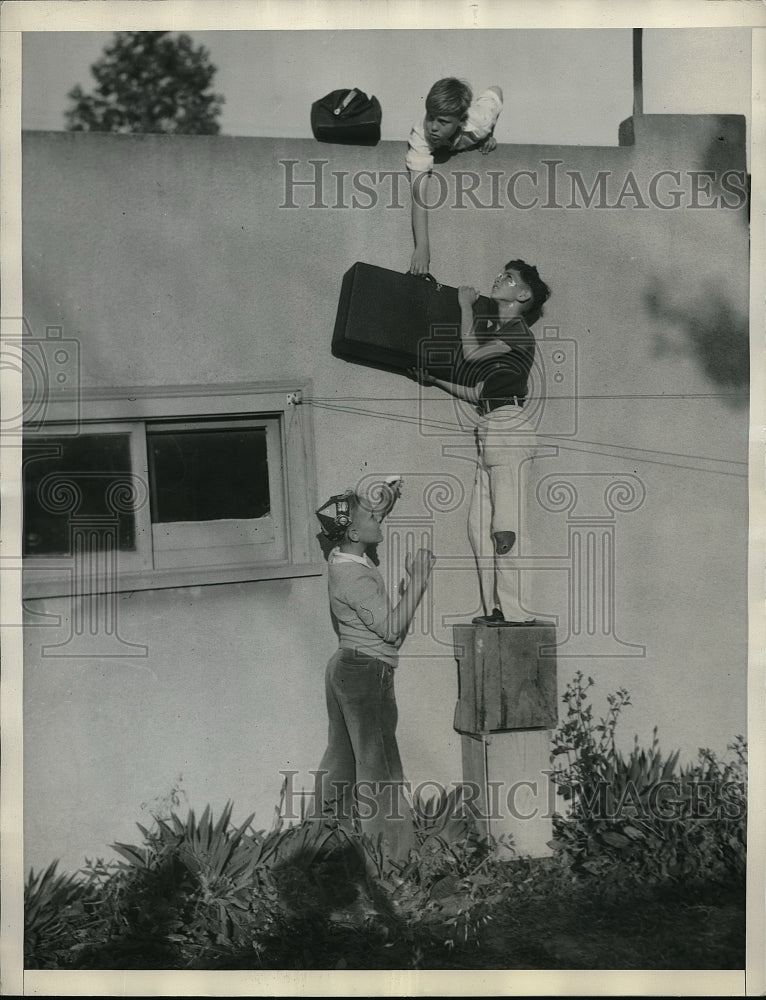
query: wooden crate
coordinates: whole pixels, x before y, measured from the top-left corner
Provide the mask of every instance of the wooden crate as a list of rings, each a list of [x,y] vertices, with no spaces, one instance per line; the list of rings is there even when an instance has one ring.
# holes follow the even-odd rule
[[[491,627],[479,625],[455,625],[452,630],[458,669],[459,690],[453,726],[458,732],[477,735],[527,729],[553,729],[557,723],[557,685],[555,652],[552,648],[556,643],[555,626],[541,625],[517,627]],[[541,656],[541,649],[552,655]]]

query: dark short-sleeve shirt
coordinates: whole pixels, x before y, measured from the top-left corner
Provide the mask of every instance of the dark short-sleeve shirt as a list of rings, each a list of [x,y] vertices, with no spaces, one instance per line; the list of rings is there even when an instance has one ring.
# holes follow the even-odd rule
[[[474,384],[484,381],[480,397],[479,410],[490,411],[514,401],[514,397],[522,400],[526,398],[528,391],[528,379],[535,355],[535,340],[531,331],[522,318],[516,318],[505,323],[497,330],[489,335],[507,344],[511,351],[484,359],[476,365]],[[487,340],[488,334],[484,333],[483,340]]]

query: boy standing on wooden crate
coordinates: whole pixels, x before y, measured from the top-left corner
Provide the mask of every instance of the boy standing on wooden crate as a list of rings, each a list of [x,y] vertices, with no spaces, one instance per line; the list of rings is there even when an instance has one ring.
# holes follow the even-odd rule
[[[475,624],[502,625],[534,624],[536,620],[520,606],[519,571],[515,566],[512,552],[518,541],[520,526],[519,470],[522,461],[533,458],[536,448],[535,428],[523,410],[528,392],[528,378],[535,358],[535,339],[528,325],[540,316],[551,291],[536,269],[522,260],[511,260],[494,280],[490,297],[497,304],[498,320],[488,322],[489,330],[478,340],[472,307],[478,295],[473,287],[461,286],[458,293],[461,310],[461,340],[464,359],[470,364],[473,377],[467,385],[435,377],[423,369],[412,369],[411,374],[424,385],[433,385],[476,406],[480,416],[476,429],[478,461],[468,520],[468,536],[477,562],[484,614],[473,620]]]
[[[476,148],[486,155],[497,147],[493,134],[494,128],[503,106],[503,94],[500,86],[492,85],[472,103],[472,92],[468,84],[453,77],[439,80],[431,88],[425,100],[426,115],[423,119],[413,125],[409,138],[405,163],[410,173],[413,234],[415,245],[411,260],[410,272],[420,275],[428,273],[430,264],[427,205],[432,204],[429,197],[430,177],[436,155],[441,160],[454,153]]]
[[[380,523],[400,490],[397,482],[394,495],[378,504],[349,490],[332,498],[316,512],[326,537],[337,544],[328,557],[328,586],[331,611],[340,646],[328,663],[325,678],[329,722],[328,745],[319,767],[322,808],[350,827],[354,808],[358,809],[362,828],[374,841],[380,836],[385,856],[404,861],[415,844],[412,816],[403,795],[404,776],[395,733],[398,715],[394,689],[394,674],[398,661],[398,652],[428,583],[435,558],[426,548],[406,558],[407,585],[402,584],[400,601],[392,608],[382,576],[365,551],[383,539]]]

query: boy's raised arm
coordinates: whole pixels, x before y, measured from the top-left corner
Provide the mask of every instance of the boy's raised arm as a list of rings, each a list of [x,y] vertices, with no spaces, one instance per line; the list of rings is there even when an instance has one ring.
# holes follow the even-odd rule
[[[405,568],[409,579],[406,584],[402,582],[402,591],[400,601],[392,610],[390,620],[391,632],[397,636],[396,645],[402,645],[405,635],[425,591],[436,557],[427,549],[420,548],[413,557],[408,553],[405,560]]]
[[[471,360],[480,346],[476,336],[474,326],[473,306],[479,296],[477,290],[470,286],[460,286],[458,290],[458,299],[461,311],[461,337],[463,353],[466,360]]]
[[[374,584],[368,585],[364,582],[356,586],[353,593],[345,596],[347,603],[356,610],[361,620],[367,628],[386,642],[398,647],[403,643],[406,633],[426,588],[435,559],[432,553],[426,549],[419,549],[414,557],[407,555],[405,562],[405,568],[409,578],[406,584],[402,580],[400,601],[392,608],[385,596],[380,593]]]
[[[489,357],[510,352],[510,347],[503,341],[499,339],[493,339],[480,343],[476,335],[473,311],[473,306],[478,297],[476,290],[469,286],[460,286],[458,293],[458,298],[461,310],[461,339],[464,358],[468,361],[476,361]]]
[[[356,612],[364,626],[384,641],[397,647],[401,645],[426,587],[435,559],[428,549],[419,549],[414,557],[407,555],[404,565],[409,578],[406,586],[403,581],[400,587],[400,600],[394,608],[383,590],[371,577],[354,577],[351,584],[345,587],[342,597],[343,601]]]

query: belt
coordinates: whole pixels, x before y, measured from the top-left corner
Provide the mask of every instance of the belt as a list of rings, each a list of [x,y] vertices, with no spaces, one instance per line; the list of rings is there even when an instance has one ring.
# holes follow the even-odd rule
[[[477,404],[480,415],[485,416],[497,409],[505,406],[512,405],[523,408],[525,397],[512,396],[503,398],[480,399]]]

